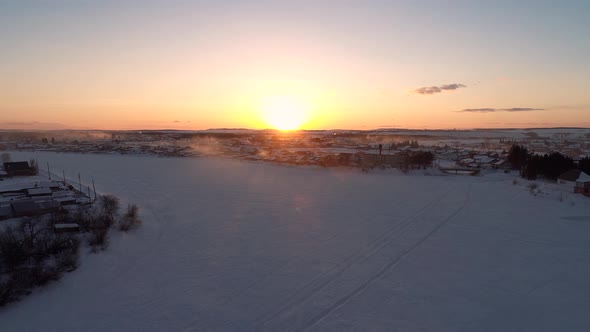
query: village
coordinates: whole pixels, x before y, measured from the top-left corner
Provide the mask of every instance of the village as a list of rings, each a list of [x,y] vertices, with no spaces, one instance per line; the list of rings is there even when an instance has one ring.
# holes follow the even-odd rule
[[[383,169],[399,169],[404,172],[421,169],[428,170],[426,174],[467,175],[483,175],[495,172],[507,173],[532,180],[539,176],[563,193],[581,194],[590,197],[590,177],[588,169],[590,150],[590,134],[585,130],[565,132],[546,130],[531,131],[471,132],[434,131],[430,132],[400,132],[382,131],[370,132],[348,131],[327,132],[321,131],[292,133],[288,134],[272,131],[221,130],[202,132],[176,132],[172,131],[138,132],[39,132],[35,133],[1,132],[0,151],[35,151],[66,153],[151,155],[170,158],[205,157],[233,158],[248,161],[304,166],[357,168],[364,172]],[[84,227],[72,220],[71,216],[89,208],[100,198],[94,186],[94,181],[83,183],[79,175],[51,170],[49,163],[40,165],[37,159],[12,161],[10,152],[0,154],[0,220],[20,220],[24,218],[49,218],[54,233],[79,233]],[[532,175],[516,161],[514,147],[524,150],[529,159],[547,160],[548,155],[557,153],[559,158],[565,158],[558,171],[550,169],[551,177],[541,169],[555,166],[543,166]]]
[[[38,216],[53,213],[69,213],[80,206],[92,204],[98,198],[95,190],[91,190],[89,186],[85,186],[86,192],[82,192],[82,183],[77,183],[77,188],[67,182],[65,178],[53,181],[47,172],[48,177],[38,176],[39,172],[35,159],[30,162],[26,161],[4,162],[0,171],[0,220],[14,218]],[[70,228],[76,232],[79,227],[75,224],[54,223],[55,230],[64,231]]]
[[[256,131],[251,130],[163,131],[125,131],[109,132],[93,131],[39,132],[0,132],[0,150],[23,151],[48,151],[70,153],[87,153],[149,155],[168,157],[196,157],[209,155],[298,165],[314,165],[330,167],[347,166],[369,169],[376,167],[412,167],[411,157],[419,153],[432,153],[433,165],[444,168],[504,168],[508,151],[513,144],[523,144],[536,154],[548,154],[556,151],[576,160],[590,155],[590,130],[540,129],[535,131],[529,130],[418,131],[402,130],[356,131],[302,131],[286,133],[269,130]]]

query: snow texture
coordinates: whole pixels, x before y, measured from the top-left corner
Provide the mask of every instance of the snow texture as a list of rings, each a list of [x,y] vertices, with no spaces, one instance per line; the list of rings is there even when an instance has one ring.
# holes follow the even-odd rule
[[[406,175],[392,171],[379,171],[365,174],[356,170],[292,167],[214,158],[179,159],[129,156],[34,153],[41,163],[49,161],[53,170],[72,176],[80,171],[84,182],[93,178],[100,193],[111,193],[140,206],[143,226],[131,233],[112,232],[111,245],[103,254],[83,254],[81,267],[63,279],[0,311],[0,331],[346,331],[590,331],[590,287],[590,205],[586,197],[571,195],[562,202],[553,195],[531,195],[522,180],[515,186],[509,174],[489,174],[481,177]],[[27,160],[34,154],[13,153],[13,158]]]

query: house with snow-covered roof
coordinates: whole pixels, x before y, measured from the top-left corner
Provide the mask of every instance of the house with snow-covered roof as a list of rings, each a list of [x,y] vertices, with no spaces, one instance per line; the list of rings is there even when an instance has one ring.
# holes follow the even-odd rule
[[[558,184],[563,186],[569,190],[579,193],[590,195],[590,175],[589,175],[582,171],[577,169],[573,169],[561,174],[558,178]]]
[[[581,171],[580,175],[576,181],[575,190],[576,193],[581,193],[590,196],[590,175],[587,174]]]
[[[575,186],[576,182],[576,181],[580,175],[581,171],[581,170],[576,169],[572,169],[570,170],[565,172],[561,174],[558,178],[558,183],[564,185],[573,186],[571,187]]]

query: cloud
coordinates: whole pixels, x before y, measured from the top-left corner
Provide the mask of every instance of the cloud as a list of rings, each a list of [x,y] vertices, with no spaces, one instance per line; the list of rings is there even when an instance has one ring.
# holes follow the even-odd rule
[[[464,109],[456,112],[463,113],[483,113],[504,112],[520,112],[537,111],[541,111],[546,109],[540,108],[528,108],[517,107],[513,108],[503,108],[499,109],[493,108],[476,108]]]
[[[474,109],[464,109],[457,112],[466,113],[488,113],[495,112],[498,110],[494,108],[476,108]]]
[[[466,85],[457,83],[452,83],[454,84],[447,84],[439,86],[422,87],[415,90],[414,91],[415,93],[423,95],[430,95],[443,92],[445,91],[454,90],[467,87]]]
[[[501,111],[512,112],[519,112],[536,111],[541,111],[546,109],[538,108],[509,108],[507,109],[501,109]]]

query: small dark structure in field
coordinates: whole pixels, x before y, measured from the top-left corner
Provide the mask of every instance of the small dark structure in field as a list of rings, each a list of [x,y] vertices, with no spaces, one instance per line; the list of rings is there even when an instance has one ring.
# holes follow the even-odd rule
[[[444,173],[458,175],[470,175],[472,176],[479,175],[481,171],[481,169],[475,168],[471,168],[451,167],[439,167],[439,170],[443,172]]]
[[[19,162],[6,162],[3,164],[5,172],[6,172],[8,176],[31,176],[36,174],[36,170],[28,164],[30,163],[26,161],[21,161]]]
[[[76,233],[80,232],[80,228],[79,224],[75,223],[62,223],[60,224],[54,224],[54,232],[57,233]]]

